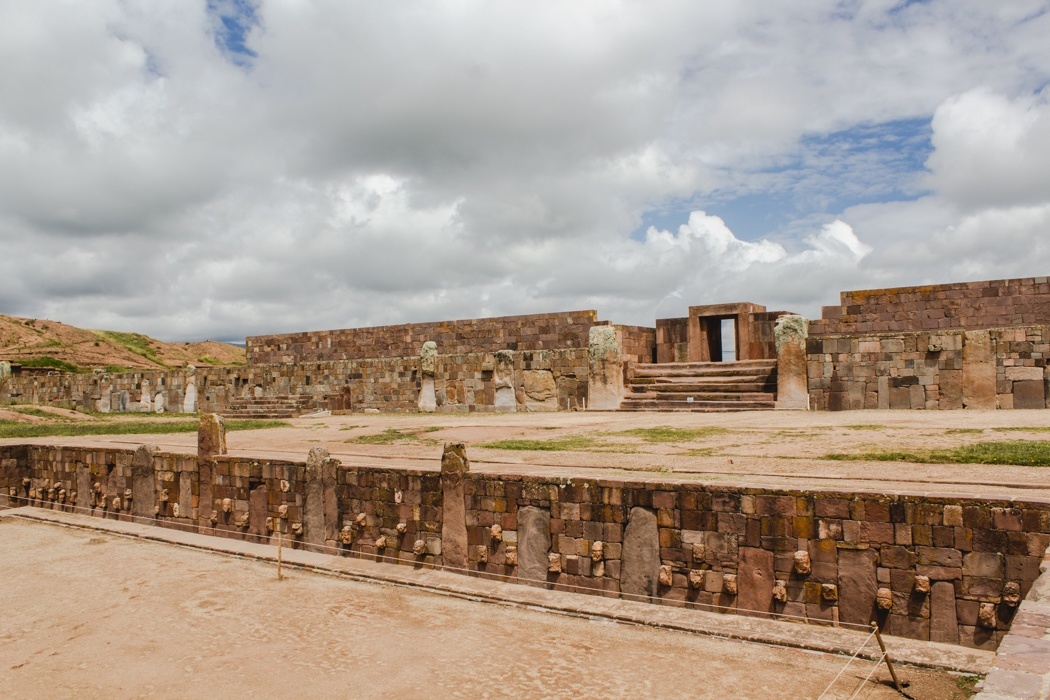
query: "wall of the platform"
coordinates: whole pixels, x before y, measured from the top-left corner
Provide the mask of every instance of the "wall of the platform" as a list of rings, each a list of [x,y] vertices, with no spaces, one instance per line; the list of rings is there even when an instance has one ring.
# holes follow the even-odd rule
[[[259,397],[307,396],[306,410],[359,411],[369,409],[400,412],[417,410],[420,391],[420,359],[413,357],[343,361],[199,368],[192,375],[184,370],[78,374],[56,372],[45,375],[13,376],[0,387],[0,401],[61,405],[104,412],[153,411],[161,404],[166,412],[179,412],[184,409],[221,412]],[[587,397],[588,356],[585,342],[584,348],[513,352],[513,380],[518,410],[560,410],[581,408]],[[473,353],[461,355],[438,355],[434,378],[439,412],[495,411],[494,357],[492,353]],[[185,406],[186,393],[192,377],[196,399],[192,408]]]
[[[1050,370],[1046,367],[1050,352],[1050,326],[1004,328],[981,331],[947,331],[887,334],[810,336],[807,347],[809,388],[812,408],[818,410],[877,409],[1046,408],[1050,403]]]
[[[847,623],[865,625],[874,618],[889,634],[993,649],[1008,628],[1019,601],[1037,577],[1039,563],[1050,541],[1050,502],[983,501],[967,498],[745,488],[658,481],[507,476],[467,473],[460,484],[466,509],[462,517],[466,570],[513,580],[535,578],[541,585],[609,596],[626,595],[663,604],[731,612],[756,611],[778,613],[820,624]],[[211,475],[203,504],[197,456],[153,454],[150,481],[157,513],[147,519],[158,525],[207,528],[223,536],[267,541],[278,528],[297,546],[332,546],[346,554],[386,557],[409,565],[447,565],[451,542],[443,532],[455,525],[445,517],[446,487],[440,472],[355,467],[312,456],[305,462],[279,462],[221,455],[204,460]],[[128,519],[146,504],[126,499],[144,478],[131,451],[5,445],[0,448],[0,502],[71,510],[73,505],[101,517]]]

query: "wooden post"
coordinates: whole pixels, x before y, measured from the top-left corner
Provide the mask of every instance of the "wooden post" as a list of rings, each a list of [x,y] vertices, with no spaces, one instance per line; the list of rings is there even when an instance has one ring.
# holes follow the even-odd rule
[[[893,681],[898,692],[904,694],[903,687],[896,674],[881,636],[877,623],[873,620],[872,626],[879,645]]]
[[[282,536],[280,528],[280,524],[278,521],[277,533],[278,541],[277,546],[277,575],[278,581],[283,580],[282,567]]]

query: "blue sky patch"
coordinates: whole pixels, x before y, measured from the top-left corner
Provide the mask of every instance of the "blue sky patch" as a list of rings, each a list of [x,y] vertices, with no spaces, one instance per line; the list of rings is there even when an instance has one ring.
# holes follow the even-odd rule
[[[253,28],[259,24],[255,4],[252,0],[207,0],[207,10],[215,22],[214,39],[216,45],[230,61],[239,66],[248,67],[257,55],[246,43],[248,36]]]
[[[752,240],[775,236],[778,231],[794,221],[839,215],[845,209],[859,204],[914,200],[928,193],[924,185],[925,164],[932,151],[930,119],[925,117],[859,125],[826,134],[807,134],[800,139],[796,152],[773,167],[750,173],[739,187],[698,194],[689,198],[671,201],[644,214],[642,224],[631,236],[641,241],[650,225],[674,232],[687,221],[690,212],[699,209],[723,219],[738,238]]]

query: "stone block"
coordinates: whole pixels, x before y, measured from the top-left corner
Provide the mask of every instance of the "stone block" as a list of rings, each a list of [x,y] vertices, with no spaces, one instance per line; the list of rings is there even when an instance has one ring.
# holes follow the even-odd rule
[[[997,552],[971,552],[962,557],[962,571],[964,575],[991,578],[1003,577],[1003,556]]]
[[[996,365],[990,333],[986,329],[977,331],[965,331],[963,341],[962,391],[964,408],[987,410],[994,410],[997,406],[995,389],[996,373]]]
[[[839,617],[841,621],[862,624],[866,624],[874,619],[877,591],[876,560],[877,556],[874,550],[861,550],[859,551],[842,551],[839,556],[838,571]]]
[[[631,508],[628,524],[624,534],[620,579],[620,590],[624,593],[640,596],[652,596],[656,595],[661,563],[659,536],[656,517],[652,511],[639,507]]]
[[[1046,406],[1046,392],[1044,382],[1041,377],[1038,381],[1015,381],[1013,384],[1013,409],[1044,409]],[[1042,372],[1042,368],[1023,368],[1026,369],[1034,369]]]

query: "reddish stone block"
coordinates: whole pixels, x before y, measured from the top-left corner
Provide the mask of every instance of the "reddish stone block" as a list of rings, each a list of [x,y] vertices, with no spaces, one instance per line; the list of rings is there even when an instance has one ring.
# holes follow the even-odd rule
[[[868,522],[866,521],[861,523],[861,530],[860,537],[861,541],[871,543],[883,543],[892,544],[894,541],[894,528],[892,524],[888,522]]]
[[[1017,531],[1021,530],[1021,510],[1017,508],[991,508],[992,527],[1001,530],[1010,530]]]

